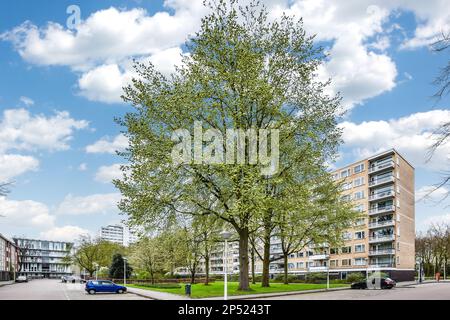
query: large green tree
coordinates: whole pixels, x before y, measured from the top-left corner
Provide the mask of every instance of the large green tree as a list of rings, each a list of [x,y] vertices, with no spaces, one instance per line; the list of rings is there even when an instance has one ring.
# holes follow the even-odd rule
[[[239,239],[239,290],[249,290],[249,235],[259,228],[261,217],[275,208],[272,198],[280,182],[294,186],[303,183],[298,179],[287,179],[299,171],[297,166],[310,157],[317,163],[329,160],[335,154],[340,135],[336,122],[340,98],[327,96],[324,92],[325,84],[316,80],[317,69],[324,57],[321,49],[314,46],[313,38],[306,35],[301,21],[285,16],[274,22],[269,21],[267,11],[254,3],[241,8],[236,1],[220,0],[211,5],[211,13],[203,18],[200,31],[186,43],[190,55],[185,57],[182,66],[170,77],[165,77],[150,64],[136,63],[137,78],[125,89],[124,100],[134,105],[135,111],[126,114],[120,121],[130,142],[129,149],[121,154],[130,162],[124,169],[124,179],[114,182],[124,195],[119,208],[128,214],[132,223],[152,227],[159,227],[184,215],[213,215],[233,227]],[[173,133],[179,128],[188,129],[191,138],[200,131],[194,123],[201,120],[203,130],[214,129],[225,137],[229,129],[256,130],[262,142],[261,129],[278,130],[279,144],[275,144],[277,134],[273,130],[268,138],[271,142],[268,153],[275,154],[279,145],[279,156],[270,163],[260,156],[256,162],[249,158],[253,146],[249,144],[250,134],[244,139],[244,161],[222,140],[221,150],[238,160],[233,164],[216,164],[197,156],[217,142],[212,136],[203,136],[205,142],[194,146],[195,156],[192,162],[172,162],[172,151],[179,141],[172,140]]]
[[[89,237],[82,236],[79,240],[74,253],[70,258],[70,260],[81,268],[86,270],[91,277],[97,269],[96,264],[99,268],[102,267],[109,267],[113,258],[114,254],[119,253],[124,253],[125,249],[122,245],[99,239],[93,239]]]

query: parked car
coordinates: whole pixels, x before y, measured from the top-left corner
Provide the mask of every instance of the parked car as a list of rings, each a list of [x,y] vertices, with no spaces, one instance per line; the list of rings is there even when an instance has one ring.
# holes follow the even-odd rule
[[[380,281],[381,289],[391,289],[396,286],[396,282],[390,278],[381,278]],[[351,288],[354,289],[367,289],[367,281],[359,281],[361,282],[356,282],[351,284]],[[376,281],[376,279],[374,278],[371,280],[373,285],[375,285]]]
[[[28,280],[27,276],[18,276],[15,281],[15,282],[20,283],[24,282],[28,282]]]
[[[94,294],[98,292],[106,292],[117,293],[121,294],[126,292],[127,288],[123,286],[119,285],[116,284],[111,281],[105,280],[91,280],[86,283],[85,287],[85,291],[89,293],[90,294]]]

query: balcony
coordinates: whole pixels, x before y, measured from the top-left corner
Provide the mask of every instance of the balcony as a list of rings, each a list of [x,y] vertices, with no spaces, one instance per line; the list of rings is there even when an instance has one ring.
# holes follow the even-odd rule
[[[390,160],[391,161],[387,161],[373,165],[369,167],[369,174],[372,173],[376,172],[389,168],[394,168],[395,166],[395,165],[394,161]]]
[[[382,255],[394,255],[395,253],[395,249],[391,248],[387,248],[389,249],[385,249],[371,250],[369,251],[369,255],[373,256]]]
[[[382,178],[378,178],[372,181],[369,181],[369,187],[372,187],[381,185],[386,183],[390,183],[395,181],[395,179],[393,175],[389,176],[387,176]]]
[[[395,267],[395,264],[393,263],[377,263],[375,264],[369,264],[369,268],[377,269],[384,268],[388,268]]]
[[[395,194],[394,190],[386,190],[388,191],[379,192],[369,196],[369,201],[371,201],[383,199],[393,197],[395,196]]]
[[[391,212],[395,211],[395,206],[393,205],[389,205],[385,206],[371,209],[369,211],[369,215],[372,215],[384,213]]]
[[[393,234],[389,235],[385,235],[373,236],[369,237],[369,243],[384,242],[393,241],[395,239],[395,235]]]
[[[310,255],[309,258],[311,260],[325,260],[329,258],[329,255],[327,254],[313,254],[315,255]]]
[[[395,224],[395,220],[391,219],[391,220],[382,221],[369,223],[369,228],[376,228],[388,226],[393,226]]]
[[[324,272],[328,271],[328,267],[326,266],[312,266],[311,268],[311,266],[308,268],[309,272]]]

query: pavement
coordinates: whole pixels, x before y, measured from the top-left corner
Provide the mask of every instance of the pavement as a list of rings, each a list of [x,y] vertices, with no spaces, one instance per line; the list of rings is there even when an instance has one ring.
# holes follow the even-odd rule
[[[184,296],[168,293],[149,290],[137,288],[127,287],[128,292],[131,293],[147,298],[155,300],[192,300],[190,297]]]
[[[23,283],[17,283],[9,285],[0,286],[0,300],[148,300],[149,298],[137,295],[133,293],[120,294],[112,293],[98,293],[94,295],[87,294],[84,290],[84,284],[63,283],[59,280],[45,279],[38,279]]]
[[[254,298],[258,300],[450,300],[450,282],[442,282],[438,283],[434,282],[428,282],[423,284],[409,283],[404,283],[393,289],[389,290],[346,290],[322,292],[318,293],[297,294],[266,298],[262,297]]]
[[[415,282],[405,282],[399,283],[397,287],[391,290],[350,290],[347,288],[335,288],[327,291],[321,290],[315,290],[299,292],[277,293],[264,294],[240,296],[230,296],[229,300],[240,300],[244,299],[249,300],[450,300],[450,281],[440,282],[428,281],[422,284],[418,284]],[[11,283],[0,285],[0,300],[190,300],[190,298],[173,294],[142,289],[134,288],[128,288],[128,293],[124,294],[119,294],[109,293],[90,295],[85,292],[83,284],[62,283],[58,280],[41,279],[43,280],[33,280],[27,283]],[[223,297],[209,298],[209,300],[221,300]]]

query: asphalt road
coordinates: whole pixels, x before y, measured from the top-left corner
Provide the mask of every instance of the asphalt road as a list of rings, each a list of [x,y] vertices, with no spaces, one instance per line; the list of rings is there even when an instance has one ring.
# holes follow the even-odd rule
[[[417,285],[405,287],[399,287],[389,290],[346,290],[326,292],[303,294],[266,298],[266,300],[450,300],[450,283],[444,283],[434,283]]]
[[[107,293],[99,293],[92,295],[87,294],[84,290],[84,284],[63,283],[59,280],[41,279],[43,280],[33,280],[27,283],[19,283],[0,287],[0,300],[147,300],[149,299],[130,293],[123,294]]]

